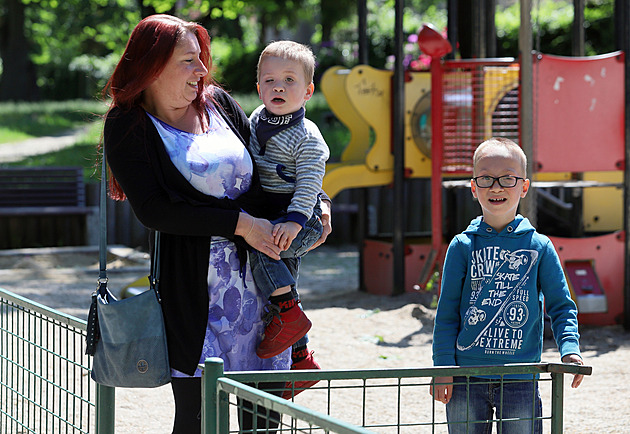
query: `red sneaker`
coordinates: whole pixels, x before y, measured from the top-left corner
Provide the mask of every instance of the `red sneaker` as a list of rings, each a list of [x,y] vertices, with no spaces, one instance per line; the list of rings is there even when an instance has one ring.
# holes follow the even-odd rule
[[[290,347],[306,334],[313,324],[309,320],[298,305],[296,304],[285,312],[279,312],[279,308],[272,304],[268,306],[268,315],[272,317],[265,329],[264,337],[256,351],[257,355],[263,359],[270,358],[279,354]]]
[[[285,389],[282,396],[285,399],[290,399],[305,390],[311,387],[319,382],[319,380],[312,381],[296,381],[294,385],[290,382],[285,383]],[[306,358],[296,363],[292,363],[291,370],[321,369],[317,363],[313,358],[313,351],[311,351]]]

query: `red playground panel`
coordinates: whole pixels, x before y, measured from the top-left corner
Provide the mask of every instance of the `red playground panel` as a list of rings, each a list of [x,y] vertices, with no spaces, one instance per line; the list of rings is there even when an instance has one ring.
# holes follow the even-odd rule
[[[567,270],[566,264],[571,268],[575,261],[587,262],[591,264],[594,275],[589,277],[590,280],[595,279],[601,286],[606,298],[606,310],[602,312],[578,312],[578,320],[580,324],[599,325],[598,326],[620,324],[623,320],[624,298],[623,294],[624,280],[624,254],[625,232],[616,232],[600,236],[581,238],[572,238],[550,237],[559,255],[563,267]],[[588,306],[580,302],[579,298],[588,295],[574,285],[572,289],[578,305],[582,304],[588,310]],[[592,292],[594,296],[601,295],[594,284]],[[573,278],[569,273],[568,279]]]
[[[365,291],[371,294],[382,295],[393,295],[392,285],[393,279],[393,243],[388,241],[365,239],[363,245],[363,272]],[[427,242],[415,242],[407,240],[405,246],[405,279],[404,288],[405,292],[415,292],[414,286],[418,284],[420,272],[431,254],[432,245]],[[436,258],[438,263],[443,264],[443,256]],[[445,252],[447,246],[442,246],[441,252]]]
[[[616,52],[598,56],[586,57],[564,57],[541,54],[534,55],[533,77],[534,89],[533,101],[535,109],[534,128],[534,161],[537,172],[574,172],[623,170],[624,152],[624,53]]]

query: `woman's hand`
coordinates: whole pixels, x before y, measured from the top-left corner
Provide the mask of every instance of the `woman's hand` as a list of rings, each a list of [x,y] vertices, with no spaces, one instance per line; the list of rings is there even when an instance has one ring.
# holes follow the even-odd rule
[[[241,211],[237,224],[235,235],[241,235],[250,246],[273,259],[279,260],[281,249],[275,244],[272,232],[273,226],[268,220],[255,218]]]
[[[317,247],[325,242],[328,236],[332,232],[331,217],[331,202],[327,200],[322,200],[321,203],[322,216],[321,220],[323,227],[323,231],[321,237],[310,247],[309,251]]]

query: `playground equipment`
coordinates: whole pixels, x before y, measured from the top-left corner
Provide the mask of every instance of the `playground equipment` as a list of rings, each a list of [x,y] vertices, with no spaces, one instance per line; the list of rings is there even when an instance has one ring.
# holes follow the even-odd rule
[[[531,158],[536,172],[530,175],[538,195],[540,221],[537,228],[543,233],[550,234],[564,266],[573,295],[580,309],[580,322],[601,325],[621,322],[623,311],[624,249],[625,235],[621,229],[622,216],[621,181],[624,163],[624,53],[616,52],[601,56],[574,58],[534,54],[534,154]],[[431,238],[405,242],[405,291],[413,291],[416,283],[424,284],[442,262],[448,240],[444,239],[442,210],[444,189],[468,188],[473,150],[482,141],[493,136],[508,137],[518,142],[520,135],[519,108],[519,61],[509,59],[441,60],[451,46],[433,29],[426,25],[418,34],[422,51],[432,56],[431,72],[408,72],[405,87],[405,177],[431,179],[431,199],[422,203],[431,207]],[[323,187],[332,198],[342,189],[391,184],[393,180],[393,156],[391,150],[391,72],[360,65],[350,70],[334,69],[327,71],[322,80],[322,88],[331,108],[351,131],[352,138],[339,163],[329,164]],[[390,294],[392,278],[392,245],[389,241],[365,239],[362,246],[364,289],[371,293]],[[374,132],[375,142],[370,146],[369,128]]]
[[[321,88],[332,110],[341,122],[349,128],[352,137],[344,151],[339,162],[329,164],[324,182],[324,189],[331,198],[344,189],[358,187],[385,185],[393,181],[394,160],[391,145],[391,103],[392,99],[391,88],[392,72],[378,69],[365,65],[360,65],[349,70],[338,67],[333,67],[327,70],[322,77]],[[410,130],[406,132],[405,149],[408,163],[407,168],[411,177],[429,177],[431,172],[430,157],[421,151],[428,149],[428,145],[421,136],[413,135],[411,117],[417,97],[422,101],[424,95],[428,95],[430,90],[430,74],[426,72],[407,73],[405,90],[407,105],[405,109],[406,124]],[[370,145],[370,127],[375,135],[374,143]]]
[[[554,188],[562,188],[572,195],[584,194],[570,211],[581,216],[580,223],[585,236],[569,237],[551,237],[558,252],[580,313],[580,323],[601,325],[621,323],[623,315],[624,249],[625,234],[622,230],[622,194],[621,183],[625,161],[624,148],[624,53],[616,52],[600,56],[575,58],[536,54],[534,60],[535,107],[534,154],[535,169],[539,174],[570,173],[570,181],[551,183]]]

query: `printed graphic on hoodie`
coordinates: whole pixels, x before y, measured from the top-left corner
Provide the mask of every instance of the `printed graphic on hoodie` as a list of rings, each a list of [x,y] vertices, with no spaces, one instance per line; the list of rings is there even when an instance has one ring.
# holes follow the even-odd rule
[[[476,346],[483,348],[486,354],[513,355],[515,351],[521,349],[523,342],[523,332],[521,328],[526,323],[530,313],[527,305],[530,295],[525,286],[529,278],[530,273],[538,258],[538,251],[523,249],[512,252],[497,247],[488,247],[473,251],[471,265],[472,287],[470,305],[464,317],[464,325],[457,338],[457,347],[461,352]]]

